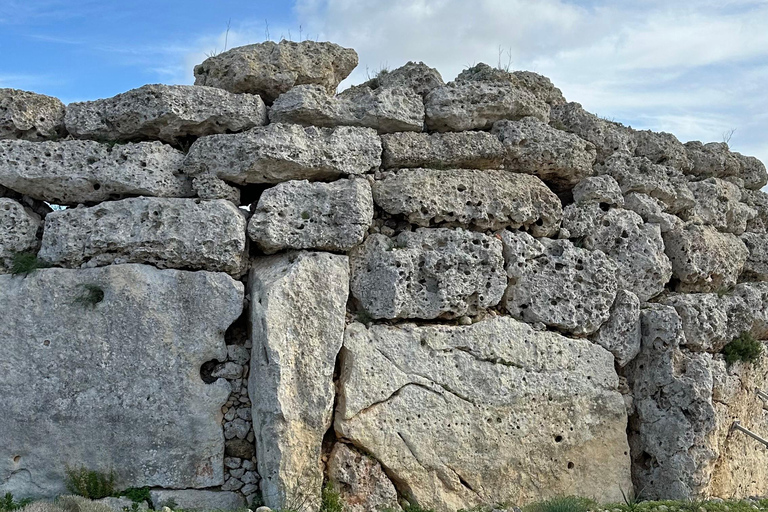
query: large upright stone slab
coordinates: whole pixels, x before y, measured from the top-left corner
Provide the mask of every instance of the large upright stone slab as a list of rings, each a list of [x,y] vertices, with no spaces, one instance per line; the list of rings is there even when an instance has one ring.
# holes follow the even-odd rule
[[[5,273],[12,268],[14,256],[18,253],[36,252],[39,246],[37,235],[41,222],[40,217],[13,199],[0,197],[0,273]]]
[[[381,142],[375,131],[369,128],[349,127],[325,128],[275,123],[239,134],[224,134],[200,138],[191,146],[184,163],[185,172],[193,176],[210,174],[227,181],[239,184],[260,183],[277,183],[290,180],[330,180],[345,175],[356,175],[368,172],[381,165]]]
[[[0,91],[0,139],[20,139],[34,141],[56,139],[67,134],[64,127],[65,105],[56,98],[22,90],[3,88]]]
[[[131,143],[111,146],[93,141],[79,140],[56,142],[0,141],[0,184],[25,195],[57,205],[75,205],[81,203],[102,201],[130,196],[187,197],[193,195],[189,177],[180,175],[184,154],[171,146],[156,142]]]
[[[253,344],[249,385],[262,496],[266,504],[275,509],[284,509],[300,502],[304,510],[315,511],[319,508],[323,481],[321,454],[323,437],[331,425],[335,392],[333,378],[336,357],[342,344],[348,295],[349,269],[347,256],[311,252],[296,252],[254,260],[249,279],[251,302],[250,316]]]
[[[149,486],[176,488],[201,488],[222,485],[224,448],[221,408],[229,394],[229,386],[223,379],[206,385],[200,377],[200,366],[207,361],[226,358],[225,331],[243,311],[243,285],[224,274],[157,269],[142,265],[118,265],[95,269],[41,269],[25,277],[0,276],[0,406],[4,412],[0,418],[0,493],[11,492],[16,497],[51,497],[64,493],[65,467],[82,467],[102,471],[115,470],[118,488]]]
[[[566,493],[590,497],[605,502],[621,500],[621,489],[631,489],[626,431],[626,413],[611,353],[587,340],[570,339],[556,333],[535,331],[531,326],[504,316],[463,327],[438,325],[375,325],[368,329],[356,322],[348,326],[345,336],[335,428],[338,437],[350,442],[379,461],[411,503],[442,512],[470,509],[477,505],[514,501],[519,505]]]
[[[178,85],[147,85],[109,98],[71,104],[67,106],[65,121],[69,133],[78,138],[113,141],[158,140],[173,144],[183,144],[188,138],[220,133],[238,132],[267,123],[266,107],[260,97],[252,95],[240,95],[209,87]]]
[[[309,40],[298,42],[283,40],[278,43],[271,41],[233,48],[218,55],[210,57],[194,68],[195,85],[221,88],[234,93],[247,93],[260,95],[266,102],[272,103],[279,95],[297,85],[308,84],[316,84],[321,86],[330,94],[334,93],[338,85],[358,64],[358,55],[352,48],[345,48],[330,42],[317,42]]]
[[[149,263],[161,268],[176,268],[227,272],[233,274],[241,274],[245,244],[246,221],[240,210],[227,200],[204,201],[197,199],[166,199],[141,197],[101,203],[91,208],[73,208],[51,213],[46,218],[40,257],[57,265],[72,267],[84,266],[89,267],[121,263]]]

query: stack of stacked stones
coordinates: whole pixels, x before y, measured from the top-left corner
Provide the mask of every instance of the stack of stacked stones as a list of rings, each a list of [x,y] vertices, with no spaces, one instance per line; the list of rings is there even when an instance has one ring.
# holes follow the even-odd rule
[[[411,503],[441,511],[511,501],[520,504],[557,494],[578,494],[615,502],[633,485],[648,498],[751,496],[768,484],[768,456],[755,451],[754,441],[730,431],[733,420],[765,436],[768,432],[755,388],[764,385],[766,371],[745,363],[726,365],[720,350],[744,332],[759,340],[768,339],[768,196],[760,190],[768,181],[765,165],[720,143],[680,142],[671,134],[635,130],[586,112],[541,75],[474,65],[446,84],[435,69],[413,62],[337,94],[335,89],[357,64],[356,52],[330,43],[280,41],[234,48],[195,67],[195,86],[148,85],[108,99],[65,105],[52,98],[15,90],[0,91],[0,271],[9,272],[18,253],[32,253],[57,268],[85,268],[134,263],[165,269],[225,273],[246,284],[247,315],[231,329],[251,329],[227,336],[228,357],[211,363],[204,379],[228,379],[231,393],[222,411],[226,451],[221,491],[235,491],[274,507],[319,506],[322,483],[332,481],[351,510],[364,512]]]

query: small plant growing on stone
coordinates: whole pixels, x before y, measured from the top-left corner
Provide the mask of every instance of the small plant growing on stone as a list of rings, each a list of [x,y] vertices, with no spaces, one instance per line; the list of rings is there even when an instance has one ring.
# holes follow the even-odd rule
[[[43,260],[39,259],[35,253],[18,253],[13,256],[11,268],[11,275],[26,275],[36,270],[51,267],[48,263]]]
[[[177,510],[178,508],[178,503],[172,498],[170,498],[161,504],[163,507],[167,507],[172,510]]]
[[[127,498],[134,502],[139,504],[143,502],[151,503],[151,498],[150,491],[149,487],[145,487],[137,488],[133,487],[124,490],[118,494]]]
[[[344,508],[339,492],[335,490],[332,484],[328,483],[322,488],[322,498],[320,512],[343,512]]]
[[[112,470],[105,474],[97,471],[89,470],[83,467],[77,468],[66,467],[65,472],[66,477],[65,482],[67,490],[73,494],[90,499],[99,499],[115,495],[115,476]]]
[[[723,348],[722,353],[725,357],[725,361],[729,365],[739,361],[750,363],[755,363],[759,361],[763,351],[763,345],[758,341],[748,332],[743,332],[741,335],[729,343]]]
[[[81,290],[74,301],[77,304],[93,307],[104,299],[104,292],[102,288],[97,285],[91,284],[80,285]]]
[[[566,496],[564,497],[555,497],[548,500],[531,504],[524,508],[524,512],[586,512],[592,508],[594,504],[589,499],[572,496]]]
[[[8,512],[23,508],[27,505],[33,501],[28,498],[22,499],[18,501],[14,500],[13,495],[8,491],[0,500],[0,511]]]

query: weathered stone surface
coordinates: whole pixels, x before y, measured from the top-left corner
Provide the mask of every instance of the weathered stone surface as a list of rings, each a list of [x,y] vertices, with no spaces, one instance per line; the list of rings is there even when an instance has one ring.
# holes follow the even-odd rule
[[[442,170],[426,169],[403,169],[386,173],[373,184],[374,202],[381,208],[390,214],[404,214],[411,223],[426,227],[437,224],[452,226],[468,226],[481,230],[495,230],[507,227],[528,229],[536,236],[553,236],[558,232],[562,215],[561,201],[537,177],[498,170],[481,170],[459,169]]]
[[[426,125],[429,130],[443,132],[447,131],[484,130],[490,129],[495,122],[506,119],[517,120],[527,116],[533,116],[545,122],[549,120],[549,106],[527,90],[516,88],[508,83],[492,81],[456,81],[435,89],[425,97]]]
[[[383,149],[382,164],[383,168],[414,168],[423,167],[435,169],[449,168],[464,169],[502,168],[505,150],[498,138],[486,132],[469,131],[464,132],[432,133],[403,132],[381,135]]]
[[[6,198],[13,199],[20,203],[24,206],[27,207],[42,218],[52,211],[51,206],[44,202],[19,193],[0,185],[0,198]]]
[[[95,501],[108,507],[114,512],[125,512],[125,508],[133,510],[135,503],[137,511],[147,511],[149,507],[146,501],[144,501],[137,503],[130,499],[125,497],[107,497]]]
[[[37,237],[38,230],[41,224],[40,217],[13,199],[7,198],[0,198],[0,274],[10,271],[15,253],[36,253],[40,243]]]
[[[741,279],[747,281],[768,281],[768,235],[764,234],[748,233],[744,233],[741,237],[749,253],[741,275]]]
[[[740,159],[731,153],[727,144],[715,142],[704,144],[698,141],[686,142],[685,146],[691,166],[687,173],[701,177],[716,177],[721,178],[729,176],[739,176],[741,167]]]
[[[298,179],[320,180],[335,179],[343,175],[363,174],[379,166],[381,162],[381,142],[375,131],[367,128],[350,127],[322,128],[276,123],[250,130],[244,133],[214,135],[198,139],[191,147],[184,162],[185,173],[192,175],[212,174],[224,180],[238,184],[259,183],[275,183]]]
[[[640,307],[640,301],[636,295],[628,291],[619,289],[610,311],[610,317],[590,339],[613,354],[619,366],[623,367],[637,355],[640,350],[641,340]]]
[[[646,194],[635,192],[630,192],[624,196],[624,208],[632,211],[640,215],[644,222],[658,224],[662,233],[669,231],[684,224],[684,221],[675,215],[663,212],[667,207],[661,201]]]
[[[420,228],[413,232],[402,232],[394,239],[378,234],[370,235],[363,244],[350,252],[351,292],[361,306],[372,318],[420,318],[457,317],[475,313],[480,309],[495,306],[501,300],[507,281],[503,266],[502,243],[494,237],[461,229],[431,228]]]
[[[435,88],[445,85],[441,75],[437,70],[426,65],[422,62],[414,62],[410,61],[402,66],[393,70],[382,69],[376,76],[365,83],[364,85],[374,89],[382,87],[405,87],[409,88],[419,95],[423,97]]]
[[[709,178],[703,181],[689,183],[688,185],[697,202],[690,212],[689,221],[711,225],[720,231],[741,235],[746,229],[748,221],[758,216],[756,210],[741,202],[741,189],[734,184],[717,178]]]
[[[316,84],[323,87],[329,94],[334,94],[338,85],[358,64],[358,55],[352,48],[345,48],[330,42],[317,42],[309,40],[298,42],[283,40],[277,43],[271,41],[238,47],[209,58],[194,68],[195,85],[221,88],[234,93],[247,93],[260,95],[266,102],[271,103],[281,94],[296,86],[306,84]]]
[[[671,213],[683,212],[695,206],[695,199],[686,179],[681,172],[673,168],[655,164],[643,157],[634,157],[625,152],[616,152],[606,160],[604,165],[597,166],[597,173],[611,175],[619,184],[624,194],[632,192],[644,193],[662,202],[665,206],[664,211]]]
[[[691,163],[689,162],[686,148],[674,135],[664,132],[653,132],[649,130],[641,131],[633,131],[632,132],[636,143],[635,156],[648,158],[653,164],[658,164],[674,168],[680,171],[685,172],[691,170]]]
[[[640,216],[632,211],[614,208],[605,211],[595,202],[584,205],[570,205],[564,210],[563,226],[569,233],[571,238],[578,238],[580,246],[590,250],[599,250],[609,256],[616,264],[618,268],[617,276],[620,288],[632,291],[642,301],[646,301],[662,292],[672,276],[672,266],[665,251],[664,240],[658,224],[645,224]]]
[[[588,177],[579,182],[573,189],[573,199],[577,204],[600,203],[622,207],[624,204],[624,198],[621,190],[617,182],[610,176],[604,175],[600,176]]]
[[[106,202],[90,208],[76,208],[53,212],[46,217],[42,245],[39,255],[42,259],[58,265],[73,267],[81,266],[90,267],[121,263],[148,263],[161,268],[176,268],[219,271],[240,274],[243,263],[246,222],[241,212],[231,202],[223,200],[207,201],[192,199],[131,198],[117,201]]]
[[[358,322],[349,325],[345,335],[335,428],[338,436],[352,443],[379,460],[412,503],[443,512],[514,499],[518,505],[565,493],[591,496],[600,501],[620,500],[620,488],[630,488],[625,408],[610,353],[587,340],[573,340],[551,332],[536,332],[532,327],[505,316],[465,326],[374,325],[368,330]]]
[[[373,219],[373,203],[370,184],[364,179],[351,179],[327,183],[311,183],[305,180],[280,183],[262,193],[255,211],[248,224],[248,234],[266,254],[270,254],[283,249],[314,249],[332,251],[347,251],[362,242]]]
[[[746,305],[749,316],[748,319],[753,323],[750,332],[756,339],[763,340],[768,340],[768,283],[764,282],[752,282],[750,283],[741,283],[734,288],[732,295],[741,298]]]
[[[740,162],[740,168],[739,177],[744,181],[744,188],[756,190],[760,189],[768,183],[768,173],[764,164],[757,158],[750,156],[745,156],[737,152],[733,153]]]
[[[54,507],[59,507],[67,512],[116,512],[113,507],[117,505],[117,501],[123,501],[118,498],[110,498],[115,501],[93,500],[77,495],[66,495],[57,497],[53,503]],[[146,503],[143,508],[137,505],[137,509],[148,510]],[[121,507],[117,512],[125,512]],[[129,499],[127,502],[132,503]]]
[[[596,331],[608,318],[617,293],[616,265],[601,252],[578,248],[566,240],[535,239],[526,233],[505,231],[501,235],[504,247],[504,258],[507,263],[506,269],[510,280],[505,296],[505,306],[512,316],[529,323],[541,322],[550,327],[578,335],[587,335]]]
[[[111,146],[93,141],[79,140],[57,142],[0,141],[0,184],[25,195],[59,205],[75,205],[79,203],[102,201],[130,196],[189,197],[192,193],[189,179],[180,173],[184,156],[182,152],[159,142],[146,142]]]
[[[733,234],[717,232],[714,227],[691,224],[686,224],[663,234],[665,251],[672,265],[673,276],[677,281],[676,290],[682,292],[716,292],[734,286],[749,255],[749,251],[741,240]]]
[[[518,88],[526,89],[540,99],[549,105],[555,106],[566,103],[561,91],[546,77],[530,71],[517,71],[509,72],[497,67],[495,68],[484,63],[480,63],[462,71],[456,78],[456,82],[465,81],[492,81],[506,83],[510,84]]]
[[[172,144],[179,144],[190,138],[218,133],[237,132],[265,124],[267,120],[266,107],[258,96],[233,94],[223,90],[209,87],[178,85],[147,85],[110,98],[78,103],[72,103],[67,106],[65,119],[67,130],[74,136],[80,138],[114,141],[158,140]]]
[[[237,205],[241,203],[241,196],[240,189],[230,185],[213,174],[201,174],[192,178],[192,189],[197,197],[204,199],[225,199],[230,201]]]
[[[554,127],[574,134],[592,143],[596,148],[596,161],[601,164],[616,151],[622,151],[633,154],[637,146],[636,142],[629,128],[617,123],[600,118],[584,110],[579,103],[572,102],[561,105],[553,106],[550,113],[550,124]]]
[[[342,343],[348,294],[349,266],[347,257],[325,253],[300,252],[256,259],[253,264],[249,279],[253,347],[248,388],[251,400],[262,495],[267,506],[280,510],[292,503],[301,503],[305,510],[315,511],[319,507],[323,480],[321,457],[322,439],[331,425],[334,394],[333,376],[336,358]]]
[[[536,175],[557,189],[569,189],[586,177],[592,175],[596,152],[593,144],[573,135],[554,128],[534,117],[526,117],[518,121],[499,121],[494,124],[493,131],[503,143],[506,153],[504,162],[506,169]]]
[[[377,512],[384,509],[397,511],[401,510],[399,505],[396,489],[386,475],[377,461],[355,450],[343,443],[336,443],[331,451],[328,462],[328,478],[334,490],[338,492],[346,510],[353,512]]]
[[[229,491],[191,490],[177,490],[158,489],[150,491],[151,500],[155,510],[159,510],[169,502],[175,503],[174,509],[205,511],[220,510],[237,510],[245,508],[245,500],[241,494]]]
[[[410,89],[403,87],[392,87],[373,89],[366,86],[360,86],[348,89],[337,96],[330,95],[320,86],[305,85],[296,87],[281,95],[273,104],[269,114],[271,122],[294,123],[326,127],[345,126],[369,127],[375,129],[380,133],[386,133],[402,131],[422,131],[424,122],[424,111],[422,98]]]
[[[21,139],[33,141],[38,141],[58,138],[67,134],[64,125],[65,106],[60,100],[52,97],[16,89],[0,88],[0,139]]]
[[[223,484],[224,440],[221,427],[221,409],[229,393],[229,386],[223,379],[207,386],[200,377],[200,367],[206,361],[226,358],[225,331],[240,315],[243,307],[243,286],[224,274],[157,269],[142,265],[117,265],[94,269],[43,269],[22,278],[0,275],[0,309],[4,315],[0,327],[0,403],[4,412],[0,420],[3,441],[0,445],[0,493],[11,492],[17,497],[51,497],[64,493],[65,466],[116,471],[118,488],[149,486],[201,488]]]
[[[756,217],[747,222],[747,231],[757,233],[768,233],[768,194],[760,190],[742,190],[742,201],[746,204],[754,209],[757,213]]]

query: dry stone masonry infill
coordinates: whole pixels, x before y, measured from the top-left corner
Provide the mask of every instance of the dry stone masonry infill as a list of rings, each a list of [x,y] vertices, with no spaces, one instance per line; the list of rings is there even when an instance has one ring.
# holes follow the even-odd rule
[[[347,512],[424,509],[446,512],[482,507],[523,505],[553,496],[580,495],[604,502],[621,502],[623,493],[658,499],[742,498],[764,494],[768,484],[768,452],[732,424],[768,438],[760,391],[768,384],[764,346],[768,336],[768,199],[766,166],[719,143],[683,142],[671,134],[634,129],[589,113],[540,75],[477,64],[448,81],[421,61],[382,71],[363,84],[337,91],[359,61],[355,51],[329,42],[280,41],[233,48],[195,67],[195,86],[148,85],[106,99],[69,104],[31,92],[0,88],[0,470],[0,494],[37,498],[63,493],[66,467],[115,472],[118,488],[148,486],[155,510],[171,503],[188,510],[269,506],[275,509],[320,512],[325,485],[333,485]]]

